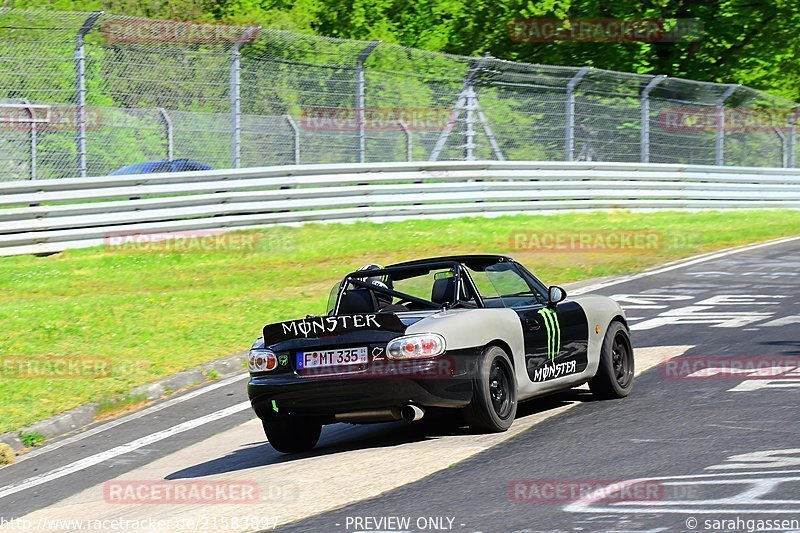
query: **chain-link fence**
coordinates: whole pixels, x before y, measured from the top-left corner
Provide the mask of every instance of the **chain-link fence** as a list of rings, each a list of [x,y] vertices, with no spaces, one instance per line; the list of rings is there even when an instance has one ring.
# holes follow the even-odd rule
[[[502,159],[509,160],[587,160],[759,166],[794,166],[794,126],[797,104],[745,87],[581,68],[546,66],[441,54],[381,43],[333,39],[251,27],[204,25],[89,13],[73,13],[0,9],[0,180],[33,179],[102,175],[136,163],[185,159],[215,168],[290,164],[373,161]]]

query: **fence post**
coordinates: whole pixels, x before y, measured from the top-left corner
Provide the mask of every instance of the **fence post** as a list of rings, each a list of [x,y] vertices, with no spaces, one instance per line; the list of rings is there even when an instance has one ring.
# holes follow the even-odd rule
[[[477,94],[474,90],[474,85],[470,83],[470,90],[474,98],[474,107],[479,120],[483,126],[484,132],[489,142],[492,152],[499,161],[506,160],[502,152],[492,129],[478,100]],[[495,59],[487,52],[483,54],[483,59],[480,64],[481,68],[489,61]]]
[[[85,109],[86,105],[85,60],[85,50],[84,39],[86,35],[92,28],[97,20],[104,13],[101,11],[94,11],[86,20],[75,36],[75,49],[74,54],[76,77],[76,140],[78,171],[79,177],[86,177],[87,173],[86,140],[86,116]]]
[[[406,143],[406,161],[411,163],[412,159],[412,138],[410,130],[404,121],[401,119],[398,120],[398,124],[403,131],[405,135]]]
[[[641,157],[640,159],[642,163],[649,163],[650,149],[650,101],[649,97],[650,93],[660,82],[664,80],[667,76],[663,75],[658,75],[651,79],[642,92],[641,97],[641,114],[640,147]]]
[[[787,161],[787,139],[786,135],[782,132],[780,128],[776,126],[771,126],[774,132],[781,142],[781,165],[784,169],[788,166]]]
[[[37,140],[37,134],[35,112],[28,99],[21,99],[22,103],[26,105],[26,109],[30,116],[29,142],[30,172],[30,180],[37,180],[36,176]]]
[[[436,161],[444,147],[462,111],[467,111],[467,145],[475,145],[471,141],[474,137],[474,118],[476,114],[482,125],[491,147],[492,151],[498,160],[505,160],[493,132],[478,101],[477,94],[474,88],[474,79],[483,68],[486,61],[493,59],[487,52],[483,57],[470,64],[470,68],[464,79],[463,87],[447,122],[439,136],[429,157],[428,161]]]
[[[724,164],[724,134],[725,128],[724,121],[725,117],[724,112],[724,102],[741,86],[737,84],[729,86],[716,102],[716,135],[715,158],[715,165],[720,166]]]
[[[575,97],[574,92],[575,88],[592,67],[588,66],[583,66],[567,84],[566,130],[565,160],[572,161],[574,154],[574,131]]]
[[[787,167],[794,168],[795,141],[795,137],[796,127],[797,121],[800,116],[800,109],[797,109],[793,115],[789,120],[789,129],[787,153]]]
[[[466,100],[466,130],[465,134],[466,140],[464,147],[464,157],[466,161],[474,161],[475,159],[474,153],[475,145],[474,139],[475,135],[474,124],[474,119],[476,94],[471,84],[467,89]]]
[[[173,128],[173,124],[166,110],[162,107],[158,107],[157,109],[162,118],[166,128],[167,142],[167,157],[168,161],[172,161],[174,158],[174,145]]]
[[[231,144],[232,158],[232,164],[233,168],[239,168],[241,164],[241,98],[240,91],[241,87],[240,78],[241,56],[241,49],[244,43],[252,39],[256,32],[260,31],[260,26],[250,26],[244,30],[239,38],[234,44],[231,50],[230,83],[231,124],[232,132]]]
[[[366,131],[365,108],[365,72],[364,63],[382,41],[377,40],[369,43],[359,54],[356,61],[356,96],[355,104],[358,129],[358,163],[364,163],[366,159]]]
[[[300,144],[299,129],[295,121],[291,115],[287,114],[284,117],[289,125],[293,132],[293,144],[294,160],[294,164],[300,164]]]

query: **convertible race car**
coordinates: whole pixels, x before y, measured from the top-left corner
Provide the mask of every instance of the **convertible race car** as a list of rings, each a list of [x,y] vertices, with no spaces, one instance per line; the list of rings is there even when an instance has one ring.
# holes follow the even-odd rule
[[[633,350],[624,312],[616,302],[600,295],[584,295],[568,300],[562,287],[544,285],[522,265],[507,256],[471,255],[416,260],[387,266],[369,265],[345,276],[331,291],[326,314],[267,325],[249,352],[249,397],[256,415],[262,420],[268,440],[277,451],[290,453],[310,450],[316,445],[323,425],[338,422],[361,423],[422,419],[428,409],[461,415],[474,431],[497,432],[508,430],[515,417],[518,402],[588,383],[593,394],[601,399],[622,398],[631,392],[634,370]]]

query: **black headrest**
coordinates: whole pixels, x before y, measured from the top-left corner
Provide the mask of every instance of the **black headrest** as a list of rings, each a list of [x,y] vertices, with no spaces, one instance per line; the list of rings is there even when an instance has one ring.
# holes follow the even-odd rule
[[[342,294],[339,306],[339,314],[350,314],[371,313],[375,312],[376,308],[374,300],[371,291],[365,288],[354,288],[346,291]]]
[[[455,277],[446,277],[446,278],[435,279],[432,289],[431,301],[438,304],[453,303],[453,297],[455,289]]]

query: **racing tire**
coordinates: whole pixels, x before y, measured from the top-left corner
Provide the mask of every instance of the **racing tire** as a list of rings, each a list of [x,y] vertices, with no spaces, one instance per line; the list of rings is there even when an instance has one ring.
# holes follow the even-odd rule
[[[482,432],[494,433],[507,431],[514,421],[517,409],[517,386],[513,366],[509,357],[502,348],[495,346],[489,346],[483,352],[476,366],[476,375],[473,381],[473,396],[471,402],[463,411],[464,418],[471,429]]]
[[[610,324],[603,341],[598,369],[596,374],[588,384],[594,397],[601,400],[622,398],[628,396],[632,390],[634,377],[634,357],[629,332],[626,326],[620,322],[615,321]]]
[[[282,453],[299,453],[312,450],[318,442],[323,424],[312,421],[286,415],[274,417],[262,422],[267,439],[274,449]]]

